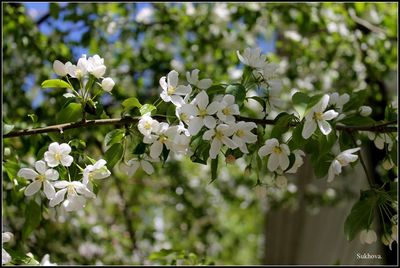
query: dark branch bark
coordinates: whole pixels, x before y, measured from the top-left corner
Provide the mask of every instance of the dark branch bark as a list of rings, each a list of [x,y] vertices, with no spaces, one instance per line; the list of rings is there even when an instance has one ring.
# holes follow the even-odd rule
[[[29,129],[14,131],[7,134],[3,135],[3,138],[7,138],[40,134],[42,133],[59,132],[61,133],[66,130],[80,128],[84,128],[92,126],[107,125],[126,125],[138,122],[140,119],[140,117],[126,117],[122,118],[102,119],[80,121],[49,126],[41,128]],[[389,122],[386,122],[373,125],[358,126],[354,126],[336,125],[334,129],[341,131],[345,130],[348,131],[360,131],[385,132],[397,132],[397,126],[389,126],[387,125],[397,124],[397,121],[393,121]],[[257,124],[264,125],[274,125],[276,121],[265,119],[258,119],[243,117],[238,116],[237,119],[242,121],[253,122]],[[165,121],[167,117],[161,116],[153,116],[154,119],[161,121]]]

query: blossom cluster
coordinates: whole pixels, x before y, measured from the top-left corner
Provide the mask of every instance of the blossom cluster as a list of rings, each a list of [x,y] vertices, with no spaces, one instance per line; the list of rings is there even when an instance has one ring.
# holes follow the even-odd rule
[[[30,168],[24,168],[20,169],[17,175],[26,179],[33,181],[26,187],[24,192],[25,196],[33,196],[41,190],[49,201],[50,208],[62,203],[66,211],[75,211],[84,207],[87,198],[95,198],[95,195],[92,191],[93,186],[92,184],[94,179],[103,179],[112,175],[106,166],[106,161],[102,159],[99,160],[92,165],[88,165],[83,169],[76,164],[81,170],[83,174],[82,181],[75,180],[71,181],[70,175],[68,169],[72,164],[74,160],[71,154],[71,147],[66,143],[61,144],[54,142],[49,145],[48,150],[44,154],[44,160],[35,161],[34,169]],[[60,179],[60,172],[64,169],[67,173],[69,181]],[[68,197],[65,199],[65,194]]]
[[[87,55],[83,54],[82,56],[75,65],[68,61],[65,64],[58,60],[54,61],[53,65],[53,69],[58,76],[65,77],[68,75],[72,78],[75,78],[79,80],[84,82],[82,90],[86,84],[88,80],[87,74],[91,74],[98,79],[102,78],[101,85],[104,91],[111,92],[115,84],[112,78],[108,77],[103,77],[106,71],[106,67],[104,64],[104,59],[97,55],[87,58]]]

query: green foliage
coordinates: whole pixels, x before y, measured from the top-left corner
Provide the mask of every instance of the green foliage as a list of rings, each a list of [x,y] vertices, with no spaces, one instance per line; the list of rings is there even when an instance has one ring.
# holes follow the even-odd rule
[[[233,84],[226,87],[225,92],[226,94],[230,94],[234,96],[235,98],[235,102],[240,106],[242,105],[244,100],[245,100],[246,94],[246,90],[244,86],[240,84],[236,83],[238,84]]]
[[[211,159],[211,179],[210,183],[211,183],[215,180],[217,179],[218,169],[218,154],[217,157],[215,159]]]
[[[140,109],[142,106],[137,98],[132,97],[127,99],[125,99],[122,103],[123,108],[124,106],[124,110],[126,110],[127,111],[136,107]]]
[[[157,109],[154,105],[148,104],[146,104],[140,107],[140,111],[141,115],[144,115],[148,113],[151,113],[152,111]]]
[[[51,80],[46,80],[42,82],[41,87],[44,88],[67,88],[71,89],[72,88],[70,84],[60,79],[49,79]]]
[[[38,227],[42,219],[42,215],[41,206],[37,204],[34,200],[31,200],[27,205],[25,209],[25,220],[24,227],[22,231],[22,237],[24,240],[28,238],[31,233]]]
[[[57,122],[60,123],[75,122],[79,120],[81,118],[82,114],[82,107],[81,103],[70,103],[64,107],[57,115]]]
[[[121,160],[124,151],[123,146],[121,143],[115,143],[105,152],[104,157],[104,158],[107,162],[107,166],[111,169]]]
[[[125,130],[123,129],[117,129],[110,131],[104,138],[104,142],[106,146],[110,146],[117,143],[121,143],[121,142],[125,136]]]

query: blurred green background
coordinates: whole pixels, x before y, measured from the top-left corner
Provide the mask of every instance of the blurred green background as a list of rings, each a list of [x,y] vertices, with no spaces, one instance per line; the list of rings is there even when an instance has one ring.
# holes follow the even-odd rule
[[[288,99],[292,90],[348,93],[356,90],[374,110],[372,116],[376,120],[382,119],[386,104],[397,99],[397,3],[359,3],[138,3],[3,3],[3,85],[3,122],[22,128],[45,126],[56,123],[56,115],[65,102],[61,90],[44,90],[40,88],[41,82],[54,76],[51,63],[55,60],[76,62],[82,54],[98,54],[104,58],[108,76],[112,77],[116,83],[112,96],[106,94],[102,99],[104,113],[110,117],[121,117],[121,101],[129,97],[136,97],[143,103],[152,103],[160,93],[159,78],[175,68],[183,77],[186,71],[198,68],[202,77],[210,77],[217,83],[239,80],[242,69],[236,55],[236,50],[259,46],[272,62],[280,64],[279,72],[284,86],[282,98]],[[44,209],[39,226],[24,240],[22,234],[28,202],[22,191],[18,191],[23,183],[14,179],[20,163],[32,163],[41,150],[53,140],[63,141],[73,137],[86,141],[85,151],[93,158],[102,158],[104,135],[113,128],[105,126],[61,135],[43,135],[3,140],[3,147],[9,149],[3,158],[8,162],[3,173],[3,231],[11,231],[16,237],[9,247],[18,252],[31,252],[38,261],[49,252],[51,261],[61,264],[269,264],[266,252],[290,250],[283,246],[279,248],[268,247],[265,224],[271,210],[279,211],[292,205],[295,209],[298,200],[297,177],[290,178],[288,190],[283,192],[264,186],[255,186],[257,175],[245,173],[245,163],[239,159],[234,165],[221,165],[217,181],[209,184],[209,166],[192,163],[186,158],[171,160],[164,166],[158,165],[155,175],[149,176],[140,171],[134,177],[128,177],[115,168],[111,177],[101,183],[97,200],[88,203],[84,210],[66,215],[57,215],[53,209]],[[307,207],[313,209],[325,206],[336,206],[341,200],[358,198],[359,189],[349,189],[341,185],[305,192]],[[367,144],[370,154],[369,160],[378,183],[381,175],[375,167],[384,159],[384,153]],[[385,251],[383,264],[395,263],[396,257],[393,252]],[[297,264],[295,260],[281,258],[281,264]],[[28,114],[36,114],[39,121],[33,123]],[[276,230],[275,235],[279,237],[286,230]],[[338,264],[343,263],[339,256],[334,260]],[[330,259],[319,264],[334,264]],[[262,181],[267,182],[270,178],[265,174]],[[335,236],[345,236],[342,231]]]

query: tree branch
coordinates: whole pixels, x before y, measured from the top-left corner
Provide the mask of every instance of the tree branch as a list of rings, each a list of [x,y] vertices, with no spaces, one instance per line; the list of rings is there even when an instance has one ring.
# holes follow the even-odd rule
[[[84,128],[92,126],[107,125],[123,125],[135,123],[139,121],[141,117],[124,117],[122,118],[101,119],[91,120],[83,120],[78,122],[74,122],[55,125],[40,128],[28,129],[13,131],[7,134],[3,135],[3,138],[7,138],[34,135],[43,133],[58,132],[62,133],[66,130],[80,128]],[[336,125],[334,129],[341,131],[346,130],[344,131],[357,131],[386,132],[397,132],[397,126],[389,126],[387,125],[397,124],[397,121],[391,121],[372,125],[356,126]],[[250,118],[238,116],[237,119],[238,120],[249,122],[253,122],[260,125],[274,125],[276,120],[260,119]],[[165,121],[167,117],[163,116],[153,116],[154,119],[161,121]]]

